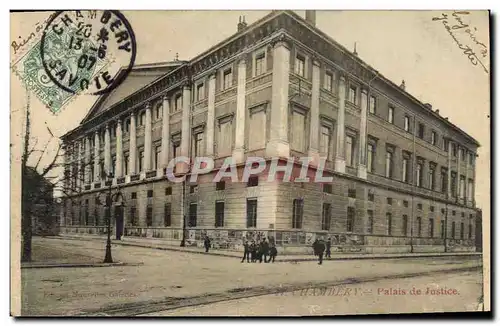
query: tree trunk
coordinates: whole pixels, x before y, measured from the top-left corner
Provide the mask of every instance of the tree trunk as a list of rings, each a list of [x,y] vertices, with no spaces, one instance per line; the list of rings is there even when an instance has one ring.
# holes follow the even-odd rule
[[[22,226],[22,251],[21,262],[30,262],[31,260],[32,237],[32,230],[31,215],[30,213],[25,211],[22,218],[23,219]]]

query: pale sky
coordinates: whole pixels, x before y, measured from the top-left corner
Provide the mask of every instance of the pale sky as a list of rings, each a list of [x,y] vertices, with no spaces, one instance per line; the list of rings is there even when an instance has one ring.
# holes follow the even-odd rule
[[[423,102],[429,102],[445,117],[479,141],[481,145],[477,162],[476,191],[477,205],[482,208],[484,220],[490,217],[490,121],[488,117],[490,108],[489,75],[479,66],[474,66],[448,33],[441,22],[431,20],[442,13],[437,11],[317,11],[317,27],[351,51],[357,42],[357,51],[360,58],[398,85],[404,78],[407,91]],[[180,60],[188,60],[235,33],[239,15],[244,15],[249,24],[266,15],[270,11],[124,11],[136,35],[138,48],[136,64],[164,61],[172,61],[178,52]],[[90,95],[78,97],[57,116],[53,116],[33,94],[31,100],[32,115],[34,123],[33,132],[39,139],[40,147],[49,137],[45,121],[56,135],[61,135],[77,126],[97,98]],[[21,125],[23,108],[26,104],[25,92],[17,76],[11,75],[11,94],[13,159],[14,165],[20,154],[19,137],[22,133]],[[28,36],[37,22],[45,20],[49,13],[13,13],[11,17],[11,37]],[[489,46],[489,24],[487,12],[472,11],[469,15],[462,15],[463,22],[468,25],[477,40]],[[470,46],[478,52],[473,40],[462,30],[454,32],[462,43]],[[489,71],[489,48],[488,56],[482,60]],[[53,140],[51,148],[55,147],[57,141]],[[305,11],[296,11],[302,17]],[[50,160],[49,154],[45,162]]]

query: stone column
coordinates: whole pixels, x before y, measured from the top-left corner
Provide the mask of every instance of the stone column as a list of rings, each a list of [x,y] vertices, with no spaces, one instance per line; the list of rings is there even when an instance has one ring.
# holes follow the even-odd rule
[[[191,121],[190,108],[191,90],[189,85],[184,85],[183,88],[182,111],[181,140],[180,150],[182,155],[180,156],[189,157],[189,152],[191,136]],[[188,168],[186,164],[179,164],[178,172],[182,173],[187,172],[187,168]]]
[[[269,157],[289,157],[290,151],[290,147],[288,139],[289,98],[290,50],[290,46],[282,34],[274,45],[273,52],[272,94],[271,111],[271,124],[269,141],[266,147],[266,155]]]
[[[460,176],[461,168],[461,145],[460,147],[457,143],[457,171],[456,186],[456,190],[457,200],[460,202],[462,200],[460,196],[460,186],[461,174]]]
[[[111,171],[111,149],[109,123],[107,123],[105,127],[105,137],[104,156],[104,165],[106,174],[109,174]]]
[[[122,126],[122,119],[120,118],[117,123],[116,136],[116,162],[115,167],[116,177],[122,177],[123,175],[122,167],[123,157],[123,147]]]
[[[162,150],[161,159],[161,167],[165,168],[168,164],[169,160],[169,153],[170,131],[170,104],[168,96],[163,96],[162,109],[163,116],[162,117],[162,135],[161,146]]]
[[[90,168],[91,160],[90,139],[91,135],[87,135],[86,137],[85,135],[85,164],[84,172],[85,174],[85,184],[90,184],[91,179],[92,179],[90,175],[91,171],[91,166]]]
[[[136,174],[136,158],[137,152],[136,131],[136,112],[132,112],[131,114],[130,125],[130,130],[129,151],[129,164],[128,164],[130,172],[129,174],[132,175]]]
[[[468,205],[470,200],[468,196],[469,186],[468,182],[469,178],[469,167],[470,169],[469,162],[469,158],[470,153],[466,152],[465,151],[466,158],[465,177],[465,201],[464,203],[467,207]]]
[[[367,178],[367,162],[366,158],[367,154],[367,134],[366,130],[367,126],[367,120],[368,96],[367,92],[364,88],[361,92],[361,107],[360,118],[359,141],[359,156],[358,173],[358,177],[365,179]]]
[[[451,196],[451,166],[452,148],[452,144],[451,140],[448,140],[448,167],[447,180],[448,178],[447,187],[447,195],[449,199]]]
[[[338,92],[339,100],[338,116],[337,123],[337,130],[335,168],[337,172],[345,173],[346,166],[345,157],[345,149],[344,151],[345,143],[345,103],[346,81],[344,76],[341,76],[339,80],[339,88]]]
[[[206,135],[206,153],[207,157],[214,157],[214,150],[215,128],[215,96],[216,84],[215,72],[209,76],[208,87],[208,108],[207,112]]]
[[[82,156],[83,146],[83,141],[82,139],[78,141],[77,163],[77,172],[78,174],[76,180],[77,189],[80,190],[83,183],[82,176],[82,162],[83,154]]]
[[[235,138],[235,146],[233,152],[233,157],[234,163],[240,163],[244,162],[245,147],[245,119],[246,111],[245,113],[246,105],[245,106],[246,98],[246,61],[243,53],[243,56],[239,59],[238,64],[238,71],[237,98],[236,109]]]
[[[319,163],[319,134],[320,130],[319,117],[319,109],[320,87],[320,63],[314,58],[312,68],[312,93],[311,98],[310,121],[309,148],[308,152],[308,156],[312,158],[311,164],[316,165]]]
[[[99,134],[99,130],[96,130],[94,134],[94,145],[95,143],[94,150],[94,179],[96,182],[99,181],[100,177],[100,145]]]
[[[145,125],[144,148],[144,171],[150,171],[151,169],[152,153],[152,127],[151,122],[152,124],[151,113],[151,107],[150,103],[147,103],[145,113],[146,111],[145,118]]]

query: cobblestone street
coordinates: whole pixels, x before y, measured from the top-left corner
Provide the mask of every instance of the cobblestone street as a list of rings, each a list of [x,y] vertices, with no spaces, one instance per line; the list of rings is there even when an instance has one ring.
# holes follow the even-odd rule
[[[238,258],[202,255],[127,246],[113,245],[113,259],[130,264],[144,263],[140,265],[87,268],[64,268],[22,269],[22,298],[24,315],[67,315],[104,310],[121,305],[152,303],[170,298],[180,298],[200,296],[233,290],[259,287],[270,290],[283,286],[313,286],[318,283],[331,282],[348,282],[406,275],[410,273],[420,273],[424,275],[429,272],[448,271],[478,267],[481,263],[480,257],[445,257],[372,260],[325,261],[324,265],[319,266],[314,262],[284,263],[276,264],[253,264],[241,263]],[[44,246],[50,246],[81,254],[98,258],[104,257],[105,243],[86,241],[51,239],[37,239],[36,244]],[[479,273],[480,268],[471,273]]]

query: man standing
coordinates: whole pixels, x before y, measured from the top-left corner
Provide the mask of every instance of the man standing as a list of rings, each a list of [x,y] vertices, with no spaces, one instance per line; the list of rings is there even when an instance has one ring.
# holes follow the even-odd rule
[[[254,240],[252,240],[252,242],[250,246],[251,256],[251,261],[252,263],[256,262],[257,258],[257,249],[258,249],[256,244]]]
[[[206,235],[204,241],[205,252],[208,253],[209,251],[209,250],[211,243],[209,238],[208,235]]]
[[[321,265],[323,261],[323,256],[325,249],[325,244],[323,240],[322,239],[318,241],[317,246],[317,252],[319,260],[318,264]]]
[[[270,256],[269,261],[270,262],[274,263],[275,262],[275,258],[277,255],[277,249],[274,243],[272,243],[270,247],[270,253],[269,251]]]
[[[267,258],[269,254],[269,243],[265,238],[262,243],[262,250],[263,258],[265,263],[269,263],[270,262],[270,258],[269,261]]]
[[[326,247],[325,258],[331,258],[331,238],[329,237],[326,243]]]
[[[245,257],[248,263],[250,262],[250,247],[248,241],[245,240],[244,245],[244,254],[241,262],[242,264],[245,260]]]

